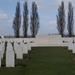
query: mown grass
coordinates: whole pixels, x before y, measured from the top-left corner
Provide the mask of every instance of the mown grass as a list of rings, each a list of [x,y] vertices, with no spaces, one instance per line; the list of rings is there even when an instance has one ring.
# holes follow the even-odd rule
[[[41,47],[37,48],[32,48],[32,50],[28,52],[30,53],[26,55],[24,55],[24,59],[22,60],[17,60],[16,58],[15,63],[16,63],[15,66],[17,67],[13,68],[7,68],[4,66],[1,68],[0,69],[0,75],[75,75],[75,62],[74,57],[75,59],[75,54],[72,54],[72,51],[68,51],[67,47]],[[5,59],[2,60],[3,64],[2,65],[5,65]]]

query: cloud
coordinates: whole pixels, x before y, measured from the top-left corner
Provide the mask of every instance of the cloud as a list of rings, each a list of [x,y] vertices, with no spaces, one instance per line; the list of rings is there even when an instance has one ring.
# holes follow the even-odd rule
[[[38,8],[43,9],[47,8],[48,5],[45,4],[44,0],[39,0],[35,3],[37,3]]]
[[[13,21],[13,19],[9,19],[5,22],[12,23]]]
[[[0,20],[4,20],[8,19],[7,13],[6,15],[3,11],[4,10],[0,10]]]
[[[75,7],[75,0],[55,0],[54,2],[48,3],[46,5],[45,0],[29,0],[30,4],[32,1],[35,1],[39,9],[45,9],[54,8],[58,8],[62,1],[64,1],[65,9],[69,8],[68,7],[68,2],[72,2],[73,7]]]
[[[12,18],[11,20],[6,13],[2,10],[0,10],[0,20],[3,21],[8,22],[12,22]]]
[[[56,20],[52,21],[49,21],[49,24],[52,25],[56,25]]]
[[[37,5],[38,8],[40,9],[44,9],[48,7],[49,6],[45,4],[44,0],[27,0],[28,2],[29,7],[30,7],[32,6],[32,2],[35,1]],[[25,1],[26,0],[21,0],[20,2],[22,5]]]
[[[28,3],[31,8],[31,5],[33,1],[35,1],[39,9],[58,8],[61,3],[61,1],[64,1],[65,7],[67,8],[68,7],[68,2],[72,2],[73,6],[75,7],[75,0],[55,0],[53,1],[51,3],[49,2],[49,3],[45,3],[45,0],[17,0],[17,1],[20,1],[21,4],[23,4],[25,1],[28,1]],[[1,1],[10,1],[10,2],[13,1],[13,0],[1,0]],[[15,0],[14,0],[15,1]]]
[[[29,5],[31,6],[32,2],[35,1],[39,9],[45,9],[54,8],[58,7],[62,0],[56,0],[52,3],[50,3],[46,4],[45,1],[46,0],[28,0]],[[21,1],[22,4],[24,1]]]
[[[65,9],[69,8],[68,7],[68,3],[71,2],[74,8],[75,6],[75,0],[56,0],[51,4],[48,6],[55,8],[59,7],[60,4],[61,6],[61,2],[64,1]]]
[[[47,16],[42,17],[47,20],[50,20],[50,18],[51,17]]]

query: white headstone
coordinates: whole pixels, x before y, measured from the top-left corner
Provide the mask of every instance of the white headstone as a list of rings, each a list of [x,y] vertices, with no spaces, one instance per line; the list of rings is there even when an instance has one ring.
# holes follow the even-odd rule
[[[23,54],[28,54],[28,52],[27,43],[22,42],[20,43],[23,50]]]
[[[11,43],[9,43],[7,44],[6,57],[6,67],[14,67],[15,65],[15,57],[13,49]]]
[[[29,39],[27,43],[28,49],[29,50],[31,50],[31,44]]]
[[[72,46],[72,52],[75,53],[75,43],[73,43]]]
[[[23,52],[24,54],[28,54],[28,51],[27,44],[23,44]]]
[[[68,43],[68,50],[72,50],[73,49],[72,44],[73,43]]]
[[[5,47],[5,43],[1,43],[2,48],[2,52],[4,55]]]
[[[12,45],[11,43],[7,43],[7,51],[12,51],[13,50]]]
[[[18,43],[16,53],[16,58],[19,59],[23,59],[23,49],[22,48]]]
[[[0,43],[0,47],[1,57],[2,59],[3,57],[2,45]]]

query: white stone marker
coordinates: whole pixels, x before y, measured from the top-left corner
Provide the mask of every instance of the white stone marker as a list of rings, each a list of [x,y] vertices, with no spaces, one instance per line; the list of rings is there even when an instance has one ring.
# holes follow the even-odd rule
[[[1,57],[2,59],[3,57],[2,45],[0,43],[0,47]]]
[[[27,43],[21,42],[21,46],[23,51],[23,54],[28,54],[28,52]]]
[[[1,43],[2,49],[2,54],[4,54],[5,48],[5,43]]]
[[[27,42],[28,50],[31,50],[31,44],[29,38]]]
[[[72,52],[75,53],[75,43],[73,43],[72,46]]]
[[[27,44],[24,43],[23,46],[23,54],[28,54],[28,51]]]
[[[72,50],[73,39],[68,39],[68,50]]]
[[[72,50],[72,43],[68,43],[68,50]]]
[[[19,59],[23,59],[23,49],[22,48],[18,43],[16,53],[16,58]]]
[[[6,67],[15,67],[15,57],[13,49],[11,43],[9,43],[7,44],[6,57]]]

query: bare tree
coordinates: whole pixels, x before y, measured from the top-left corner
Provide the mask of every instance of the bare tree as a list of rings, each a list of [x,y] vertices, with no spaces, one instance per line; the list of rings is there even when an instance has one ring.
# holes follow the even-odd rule
[[[62,38],[64,36],[65,24],[65,11],[64,6],[64,2],[62,0],[61,4],[58,9],[57,22],[57,28],[60,35],[62,35]]]
[[[74,33],[73,32],[74,23],[73,14],[73,10],[72,3],[70,1],[68,4],[68,22],[67,26],[68,32],[69,37],[72,37]]]
[[[33,37],[35,37],[37,35],[39,28],[39,16],[37,10],[37,4],[34,3],[36,2],[32,2],[32,10],[31,17],[30,28],[32,36]]]
[[[27,36],[28,26],[28,7],[27,2],[26,0],[23,6],[24,7],[23,16],[23,35],[26,39]]]
[[[21,17],[20,10],[20,4],[21,3],[17,2],[16,10],[14,19],[13,20],[13,26],[14,34],[16,38],[19,38],[20,34],[21,21]]]

